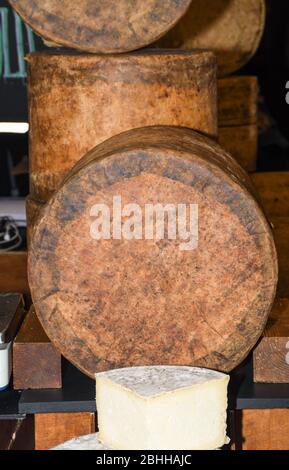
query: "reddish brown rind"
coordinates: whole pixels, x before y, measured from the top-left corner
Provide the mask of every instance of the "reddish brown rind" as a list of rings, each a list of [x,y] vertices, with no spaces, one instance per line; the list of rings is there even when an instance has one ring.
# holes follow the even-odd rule
[[[107,0],[103,1],[97,0],[80,0],[76,1],[66,0],[40,0],[9,0],[11,5],[23,19],[27,23],[41,36],[51,42],[60,45],[95,53],[104,53],[125,52],[135,50],[147,46],[161,37],[174,26],[187,10],[192,0],[135,0],[131,1],[123,0]]]
[[[43,201],[39,201],[35,199],[30,196],[29,195],[26,199],[26,210],[27,232],[27,239],[28,245],[29,245],[31,238],[34,225],[35,227],[36,222],[41,210],[45,204]]]
[[[212,52],[171,52],[145,51],[135,54],[116,56],[37,54],[29,55],[30,160],[30,194],[34,199],[46,201],[77,161],[98,144],[113,136],[130,129],[153,125],[169,125],[189,127],[211,136],[217,137],[217,110],[216,59]]]
[[[250,180],[240,166],[213,141],[189,129],[169,127],[152,127],[127,132],[115,137],[100,145],[78,163],[42,211],[33,235],[29,259],[29,277],[33,300],[38,315],[49,337],[66,358],[91,377],[97,371],[126,366],[156,364],[177,364],[201,366],[229,372],[244,359],[261,335],[274,299],[277,280],[276,252],[270,228],[252,193]],[[91,223],[90,210],[95,203],[106,203],[110,208],[114,195],[121,195],[123,204],[136,202],[142,207],[148,203],[199,204],[199,241],[197,249],[186,251],[180,250],[180,240],[94,240],[90,234]]]
[[[265,0],[193,0],[187,12],[171,31],[156,43],[156,47],[175,48],[183,50],[188,49],[207,49],[212,50],[216,53],[218,60],[218,75],[223,77],[229,75],[238,70],[248,62],[255,54],[259,46],[265,28],[266,12]]]

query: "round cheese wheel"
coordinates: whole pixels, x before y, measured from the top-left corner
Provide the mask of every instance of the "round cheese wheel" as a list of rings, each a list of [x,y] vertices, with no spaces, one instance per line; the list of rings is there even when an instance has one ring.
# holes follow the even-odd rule
[[[265,23],[265,0],[192,0],[191,6],[186,14],[169,33],[160,40],[157,44],[158,47],[173,47],[182,49],[203,48],[210,49],[217,53],[219,68],[219,75],[222,76],[228,75],[236,71],[246,64],[254,55],[259,45],[264,31]]]
[[[76,165],[42,211],[33,233],[29,257],[29,282],[36,311],[47,334],[64,356],[92,378],[96,371],[139,365],[193,365],[229,372],[244,359],[262,333],[275,295],[277,276],[276,253],[270,227],[253,195],[249,178],[237,163],[213,141],[189,129],[169,127],[148,127],[123,133],[98,146]]]
[[[202,51],[161,51],[153,50],[129,54],[109,56],[65,54],[36,54],[29,56],[30,155],[29,153],[31,197],[38,200],[47,200],[76,162],[95,146],[113,136],[130,129],[153,125],[169,125],[189,127],[212,136],[217,136],[217,104],[216,59],[213,53]]]
[[[40,35],[52,43],[95,53],[107,53],[131,51],[148,45],[162,36],[183,16],[192,0],[116,0],[93,0],[79,0],[75,1],[67,0],[14,0],[9,0],[11,5],[23,19]]]

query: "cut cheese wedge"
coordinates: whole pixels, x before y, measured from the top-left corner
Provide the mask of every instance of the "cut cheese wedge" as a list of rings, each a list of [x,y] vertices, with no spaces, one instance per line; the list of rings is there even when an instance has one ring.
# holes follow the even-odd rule
[[[214,450],[229,442],[226,433],[227,392],[229,376],[212,370],[191,367],[171,366],[152,366],[150,367],[136,367],[114,370],[96,374],[96,401],[98,414],[99,432],[99,440],[106,445],[117,450]]]

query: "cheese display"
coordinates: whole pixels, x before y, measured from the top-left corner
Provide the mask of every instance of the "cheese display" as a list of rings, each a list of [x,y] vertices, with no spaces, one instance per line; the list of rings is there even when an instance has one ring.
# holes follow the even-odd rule
[[[149,366],[119,369],[96,374],[96,401],[98,414],[99,432],[99,439],[105,445],[118,450],[199,450],[214,450],[228,443],[226,432],[227,390],[229,376],[212,370],[189,367],[175,366]]]

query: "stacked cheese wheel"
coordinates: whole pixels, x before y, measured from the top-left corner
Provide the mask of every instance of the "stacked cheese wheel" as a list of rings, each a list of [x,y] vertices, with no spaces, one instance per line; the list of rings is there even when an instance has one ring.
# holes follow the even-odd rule
[[[277,279],[276,253],[270,227],[252,194],[250,179],[233,159],[214,142],[189,129],[173,127],[148,127],[123,133],[99,145],[77,164],[43,210],[33,233],[29,258],[29,280],[36,311],[48,335],[65,357],[90,376],[97,371],[126,366],[161,364],[194,365],[229,371],[241,362],[255,344],[264,327],[274,298]],[[156,236],[155,223],[148,234],[145,213],[147,208],[164,213],[163,234]],[[180,206],[185,207],[188,232],[181,233],[181,220],[176,218]],[[165,213],[171,209],[172,221]],[[176,234],[170,233],[175,224]]]

